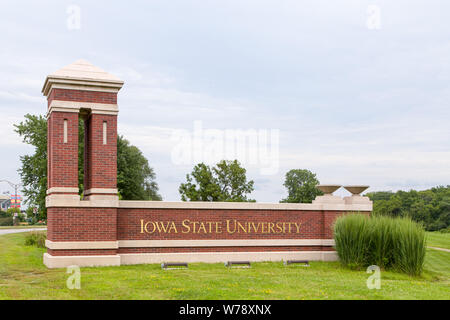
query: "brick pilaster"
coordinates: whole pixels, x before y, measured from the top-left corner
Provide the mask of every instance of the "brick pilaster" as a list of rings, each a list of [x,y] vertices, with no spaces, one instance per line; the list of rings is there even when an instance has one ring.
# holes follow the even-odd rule
[[[49,115],[48,122],[48,156],[47,160],[48,164],[48,190],[59,190],[57,188],[78,188],[78,113],[70,112],[53,112]],[[65,121],[67,128],[66,142],[64,139],[64,131]],[[50,193],[78,193],[76,192],[65,192],[60,190]]]

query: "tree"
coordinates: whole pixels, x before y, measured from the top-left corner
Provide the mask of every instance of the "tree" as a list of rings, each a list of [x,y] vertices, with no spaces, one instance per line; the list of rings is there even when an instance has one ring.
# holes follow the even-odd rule
[[[25,143],[35,147],[33,155],[25,155],[20,157],[22,164],[21,168],[18,170],[21,177],[25,199],[24,203],[34,206],[38,208],[38,216],[42,218],[46,217],[46,212],[45,201],[47,186],[47,123],[45,118],[40,115],[38,116],[27,114],[24,121],[17,125],[15,130],[22,138]]]
[[[19,208],[8,208],[6,211],[6,212],[9,216],[14,217],[16,213],[17,214],[21,214],[19,213],[21,212]]]
[[[369,197],[371,201],[384,200],[389,200],[395,194],[391,191],[380,191],[376,192],[373,192],[365,194],[365,196]]]
[[[415,221],[422,223],[427,231],[434,231],[449,228],[450,224],[450,186],[441,186],[421,191],[411,190],[407,192],[403,191],[397,191],[396,193],[383,191],[373,192],[368,195],[373,202],[373,215],[380,215],[409,217]]]
[[[118,136],[117,149],[118,147],[118,172],[117,183],[119,192],[122,199],[131,200],[162,200],[161,196],[158,193],[158,186],[155,180],[156,176],[154,170],[149,165],[148,161],[137,147],[130,145],[129,141],[123,138],[123,136]]]
[[[192,173],[186,175],[187,182],[180,185],[179,190],[182,201],[220,201],[243,202],[251,202],[255,201],[247,198],[247,194],[250,194],[254,189],[254,180],[247,181],[246,173],[246,169],[241,167],[238,161],[223,160],[211,168],[203,163],[197,164],[193,169]]]
[[[22,165],[19,171],[23,185],[23,191],[25,198],[24,204],[38,208],[37,216],[41,219],[46,217],[45,201],[47,186],[47,122],[45,117],[27,114],[24,121],[16,125],[15,130],[22,138],[24,142],[34,147],[34,154],[22,156],[20,158]],[[129,142],[119,135],[117,143],[118,147],[118,188],[121,198],[125,200],[161,200],[161,196],[158,193],[158,188],[155,178],[155,174],[153,170],[149,165],[147,160],[138,148],[129,144]],[[79,185],[80,195],[83,191],[84,167],[84,125],[80,119],[79,128],[79,150],[78,157]]]
[[[288,197],[279,202],[286,203],[311,203],[318,195],[322,195],[323,193],[315,187],[319,184],[319,182],[315,174],[308,170],[304,169],[292,169],[286,173],[285,177],[285,181],[283,185],[287,188],[288,193]]]

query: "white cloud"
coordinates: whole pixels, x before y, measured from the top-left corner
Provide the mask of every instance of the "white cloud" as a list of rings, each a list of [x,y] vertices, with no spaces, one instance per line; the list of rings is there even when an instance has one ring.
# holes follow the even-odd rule
[[[14,132],[14,125],[24,120],[21,117],[8,115],[3,115],[5,116],[0,117],[0,147],[11,146],[19,147],[23,147],[22,140],[18,134]]]
[[[14,132],[12,124],[20,121],[25,113],[45,114],[46,102],[40,92],[46,75],[79,58],[83,58],[124,79],[126,83],[119,95],[119,132],[142,150],[155,168],[163,196],[169,200],[179,200],[177,188],[192,166],[175,166],[169,157],[174,144],[169,140],[174,129],[192,130],[194,120],[202,120],[206,129],[280,129],[280,171],[275,175],[262,177],[257,166],[249,166],[249,175],[259,183],[254,196],[257,200],[278,201],[284,196],[283,174],[291,168],[307,168],[317,173],[321,181],[370,184],[375,188],[424,188],[439,184],[447,184],[450,179],[450,129],[449,125],[450,71],[448,35],[448,2],[438,1],[426,5],[418,1],[380,1],[382,26],[377,32],[366,29],[367,2],[292,1],[231,1],[220,3],[199,1],[155,2],[131,6],[125,3],[82,2],[82,30],[70,33],[65,26],[66,4],[57,4],[51,12],[40,4],[0,3],[0,32],[4,41],[0,53],[0,146],[12,151],[0,159],[0,177],[6,176],[19,167],[18,155],[29,151]]]

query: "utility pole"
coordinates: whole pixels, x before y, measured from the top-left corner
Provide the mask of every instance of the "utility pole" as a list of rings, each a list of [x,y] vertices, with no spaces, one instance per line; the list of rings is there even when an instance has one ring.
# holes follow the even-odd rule
[[[17,192],[18,188],[22,185],[21,183],[17,184],[11,182],[7,180],[0,180],[0,182],[5,182],[9,184],[13,189],[14,187],[15,193],[14,195],[16,200],[17,200]]]

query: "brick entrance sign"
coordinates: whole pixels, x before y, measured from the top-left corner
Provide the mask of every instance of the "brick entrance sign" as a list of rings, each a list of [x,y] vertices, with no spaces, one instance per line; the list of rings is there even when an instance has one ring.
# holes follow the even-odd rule
[[[344,199],[330,195],[319,197],[311,204],[280,204],[258,203],[137,201],[123,201],[118,199],[117,184],[117,95],[124,81],[80,59],[48,76],[43,87],[43,94],[48,98],[48,186],[46,202],[48,216],[47,251],[44,255],[44,264],[50,268],[66,267],[70,265],[93,266],[171,262],[223,262],[233,260],[268,261],[294,259],[323,260],[335,260],[337,256],[333,248],[332,225],[337,216],[349,212],[372,212],[372,203],[365,197],[349,197]],[[84,120],[85,137],[84,160],[84,195],[80,198],[78,186],[78,119]]]

